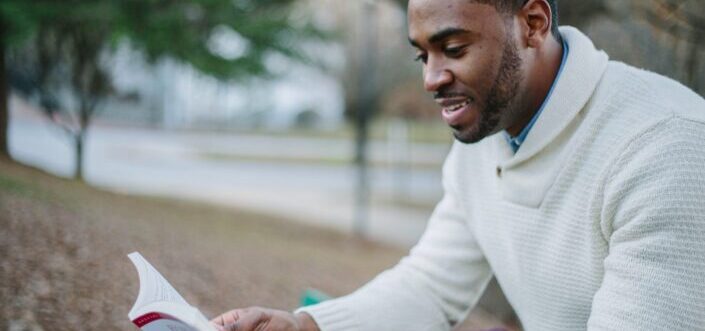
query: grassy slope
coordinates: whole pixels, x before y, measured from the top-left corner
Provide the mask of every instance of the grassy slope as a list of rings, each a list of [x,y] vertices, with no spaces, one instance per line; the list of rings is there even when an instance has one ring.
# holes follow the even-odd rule
[[[344,236],[337,233],[225,208],[173,200],[126,196],[101,191],[76,182],[56,178],[36,170],[0,160],[0,330],[134,330],[126,316],[136,297],[138,284],[136,273],[125,254],[138,250],[194,305],[210,316],[232,308],[256,305],[284,309],[296,308],[302,289],[314,287],[336,296],[348,293],[397,261],[404,251]],[[483,309],[478,307],[456,331],[486,330],[504,323]]]
[[[286,309],[295,308],[303,288],[315,287],[334,295],[341,295],[354,289],[385,268],[394,264],[404,252],[322,230],[224,208],[171,200],[133,197],[103,192],[79,183],[55,178],[38,171],[0,160],[0,299],[0,329],[33,330],[132,330],[126,315],[137,293],[137,275],[125,255],[132,251],[140,251],[192,303],[209,316],[237,306],[258,305]]]

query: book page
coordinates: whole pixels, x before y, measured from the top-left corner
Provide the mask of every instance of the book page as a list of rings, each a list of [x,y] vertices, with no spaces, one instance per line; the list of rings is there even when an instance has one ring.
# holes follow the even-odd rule
[[[182,304],[191,307],[185,300],[159,272],[136,251],[128,255],[131,260],[137,269],[139,277],[140,285],[138,297],[129,315],[130,319],[134,319],[133,313],[138,309],[151,303],[160,302],[168,302]]]
[[[135,266],[138,272],[140,283],[139,293],[136,301],[128,315],[134,324],[144,331],[215,331],[215,329],[201,312],[196,308],[189,305],[185,300],[158,271],[137,252],[127,255]]]

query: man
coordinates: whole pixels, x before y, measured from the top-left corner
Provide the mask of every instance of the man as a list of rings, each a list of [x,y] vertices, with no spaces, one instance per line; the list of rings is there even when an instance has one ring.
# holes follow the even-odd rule
[[[571,27],[556,28],[555,0],[410,0],[408,9],[409,37],[423,66],[425,88],[433,93],[457,139],[443,167],[444,197],[438,205],[421,240],[399,264],[350,295],[291,313],[257,308],[231,311],[213,320],[222,330],[450,330],[474,305],[493,274],[527,330],[705,330],[705,100],[672,80],[610,60],[584,35]]]

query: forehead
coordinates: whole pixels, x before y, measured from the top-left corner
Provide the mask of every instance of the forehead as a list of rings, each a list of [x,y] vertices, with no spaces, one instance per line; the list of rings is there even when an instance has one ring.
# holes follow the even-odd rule
[[[504,18],[493,5],[479,3],[471,0],[410,0],[408,7],[409,38],[418,42],[424,42],[435,33],[450,28],[457,28],[469,31],[484,37],[494,37],[501,36],[504,32]]]

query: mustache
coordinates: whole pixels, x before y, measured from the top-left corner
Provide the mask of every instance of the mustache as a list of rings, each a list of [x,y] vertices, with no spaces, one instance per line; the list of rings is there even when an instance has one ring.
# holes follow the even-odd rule
[[[473,99],[473,98],[468,95],[464,93],[451,91],[440,90],[433,94],[434,99],[438,100],[439,99],[446,99],[450,98],[463,97]]]

